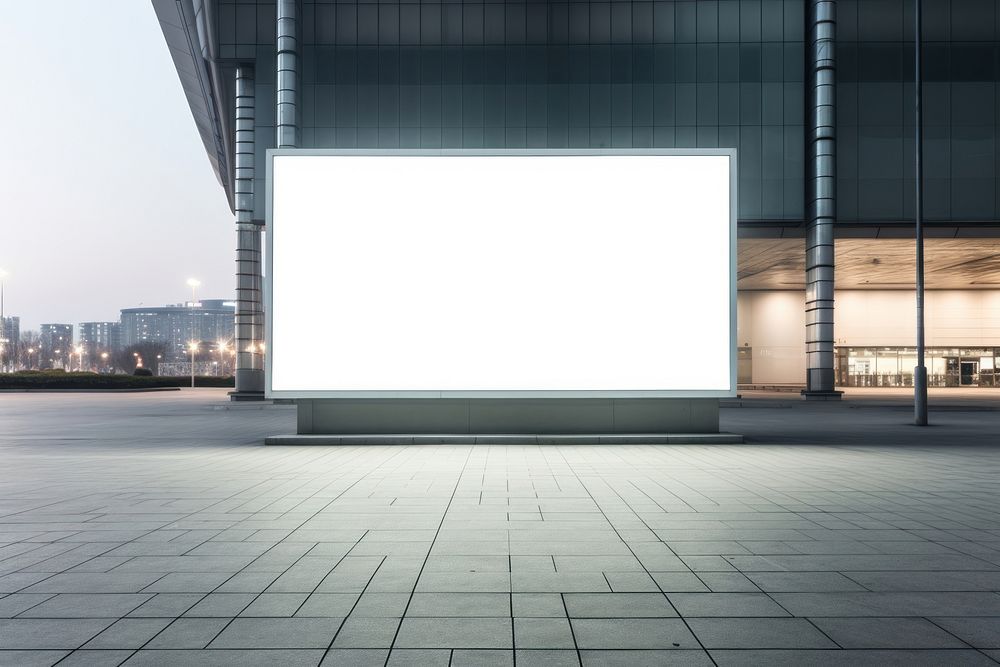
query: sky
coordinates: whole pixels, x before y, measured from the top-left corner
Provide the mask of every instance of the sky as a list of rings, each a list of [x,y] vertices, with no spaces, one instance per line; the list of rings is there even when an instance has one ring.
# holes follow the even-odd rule
[[[120,308],[183,302],[192,296],[186,280],[193,277],[201,281],[196,298],[233,298],[235,283],[235,226],[225,195],[213,173],[149,0],[48,0],[44,2],[4,2],[0,31],[0,78],[4,87],[0,124],[4,134],[0,159],[0,269],[4,271],[5,315],[20,315],[22,331],[50,322],[117,321]]]

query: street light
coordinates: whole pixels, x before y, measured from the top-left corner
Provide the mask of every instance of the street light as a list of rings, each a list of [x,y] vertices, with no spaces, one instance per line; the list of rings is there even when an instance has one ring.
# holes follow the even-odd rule
[[[83,346],[78,345],[74,348],[78,358],[78,370],[82,372],[83,371],[82,358]],[[72,371],[72,355],[70,355],[71,363],[70,363]]]
[[[198,349],[198,343],[192,339],[189,344],[190,351],[191,357],[191,388],[195,388],[195,354]]]
[[[5,270],[0,269],[0,371],[4,370],[5,343],[7,342],[6,337],[7,330],[6,321],[4,315],[4,293],[5,279],[8,274]]]
[[[228,348],[228,341],[219,340],[217,343],[217,351],[219,354],[220,363],[217,364],[216,368],[222,372],[225,372],[225,354]]]
[[[194,355],[197,348],[195,329],[195,321],[196,319],[194,311],[197,302],[196,295],[196,288],[201,284],[199,280],[195,278],[190,278],[186,281],[191,290],[192,294],[191,309],[191,340],[190,344],[191,348],[191,387],[194,388]]]
[[[31,355],[35,352],[34,348],[28,348],[27,351],[28,354],[27,365],[28,366],[27,370],[31,370],[32,369],[31,360]]]
[[[194,308],[197,301],[196,296],[196,288],[200,286],[200,280],[193,278],[189,278],[185,283],[192,289],[192,296],[191,307]]]

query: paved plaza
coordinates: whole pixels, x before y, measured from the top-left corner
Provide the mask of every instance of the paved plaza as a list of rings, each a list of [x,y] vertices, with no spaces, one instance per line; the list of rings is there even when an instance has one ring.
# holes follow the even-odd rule
[[[0,665],[592,665],[976,665],[1000,662],[1000,393],[932,395],[932,428],[912,428],[904,396],[855,392],[842,404],[804,404],[793,395],[761,394],[725,402],[723,428],[748,436],[744,445],[263,447],[263,436],[294,430],[294,407],[227,403],[223,389],[141,394],[0,394]]]

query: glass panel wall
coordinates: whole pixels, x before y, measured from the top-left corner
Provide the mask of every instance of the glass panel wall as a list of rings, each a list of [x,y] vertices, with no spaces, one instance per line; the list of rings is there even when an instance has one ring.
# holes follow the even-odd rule
[[[804,214],[804,3],[800,0],[691,0],[547,2],[486,1],[470,2],[370,2],[301,0],[300,145],[306,148],[651,148],[736,147],[739,151],[739,219],[746,220],[801,221]],[[216,27],[222,58],[257,59],[258,160],[273,138],[273,5],[256,4],[255,0],[219,0]]]
[[[837,381],[840,386],[853,387],[913,387],[913,370],[916,364],[916,349],[911,347],[842,347],[837,349]],[[926,363],[928,370],[928,387],[987,387],[1000,386],[1000,374],[995,373],[1000,367],[1000,348],[926,348]]]

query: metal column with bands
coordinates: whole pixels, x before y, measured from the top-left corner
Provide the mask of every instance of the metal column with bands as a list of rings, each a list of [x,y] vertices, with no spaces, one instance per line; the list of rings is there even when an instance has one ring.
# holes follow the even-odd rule
[[[255,83],[253,66],[242,64],[236,70],[235,155],[234,193],[237,230],[237,292],[235,333],[236,365],[235,377],[236,387],[234,398],[262,398],[264,385],[262,352],[263,330],[261,252],[261,225],[254,222]]]
[[[805,396],[809,398],[836,398],[834,364],[834,226],[836,218],[835,34],[836,20],[836,4],[834,0],[811,0],[809,4],[808,37],[810,43],[808,112],[809,118],[807,141],[807,208],[808,212],[806,236],[806,350],[807,372]]]

